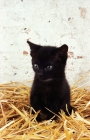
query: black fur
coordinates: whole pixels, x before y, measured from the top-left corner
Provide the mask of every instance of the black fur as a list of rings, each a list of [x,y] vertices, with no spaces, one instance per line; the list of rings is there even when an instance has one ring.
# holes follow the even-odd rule
[[[28,41],[27,42],[29,45],[31,50],[32,62],[32,66],[35,73],[34,81],[33,82],[32,89],[30,95],[30,103],[31,105],[36,111],[41,110],[41,111],[37,117],[37,121],[47,120],[51,118],[53,115],[53,113],[52,113],[45,108],[47,108],[53,112],[57,114],[61,111],[59,110],[63,110],[66,114],[67,115],[71,114],[72,108],[70,104],[70,89],[65,76],[65,67],[67,58],[68,46],[66,45],[64,45],[58,48],[49,46],[42,46],[34,44]],[[68,112],[67,113],[66,104],[68,108]]]

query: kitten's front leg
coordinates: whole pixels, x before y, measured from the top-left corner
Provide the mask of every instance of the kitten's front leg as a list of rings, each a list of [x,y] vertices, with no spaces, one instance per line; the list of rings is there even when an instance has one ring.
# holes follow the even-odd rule
[[[46,119],[48,120],[48,119],[51,119],[55,115],[55,117],[52,119],[57,120],[58,117],[59,115],[59,112],[60,112],[60,104],[59,101],[56,100],[56,101],[53,102],[50,106],[49,108],[46,109],[48,110],[47,117]],[[50,109],[48,110],[48,109]],[[49,111],[50,110],[50,111]],[[55,114],[56,114],[56,115]]]
[[[30,104],[32,108],[33,106],[33,108],[36,112],[40,110],[40,112],[37,116],[36,119],[38,122],[42,122],[40,121],[45,120],[46,117],[45,116],[43,112],[42,113],[43,107],[42,102],[41,101],[37,95],[38,94],[33,93],[32,95],[31,93],[30,100]],[[34,110],[32,113],[35,114]]]
[[[37,97],[35,93],[31,93],[30,100],[30,106],[34,108],[33,109],[37,112],[39,110],[41,110],[40,99],[39,101],[38,95]]]

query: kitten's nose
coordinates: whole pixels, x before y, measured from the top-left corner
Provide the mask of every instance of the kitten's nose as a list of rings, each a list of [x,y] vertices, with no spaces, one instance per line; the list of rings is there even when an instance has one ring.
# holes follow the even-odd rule
[[[41,69],[38,74],[39,76],[43,76],[43,71]]]

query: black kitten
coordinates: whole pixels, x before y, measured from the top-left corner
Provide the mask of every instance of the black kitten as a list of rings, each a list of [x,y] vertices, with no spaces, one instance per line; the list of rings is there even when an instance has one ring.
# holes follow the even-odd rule
[[[32,64],[33,69],[35,73],[35,75],[34,79],[30,96],[30,103],[31,105],[36,111],[41,110],[41,111],[37,117],[37,121],[47,120],[53,117],[53,113],[52,113],[45,108],[47,108],[56,114],[62,110],[68,115],[71,114],[72,110],[72,108],[70,104],[70,90],[69,86],[65,77],[65,67],[67,58],[68,46],[66,45],[62,45],[62,46],[58,48],[49,46],[42,46],[34,44],[28,41],[27,42],[29,45],[31,50]]]

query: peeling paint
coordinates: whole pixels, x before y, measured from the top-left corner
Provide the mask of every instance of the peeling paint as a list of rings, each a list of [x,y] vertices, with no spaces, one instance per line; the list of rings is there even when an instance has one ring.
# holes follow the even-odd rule
[[[82,59],[84,57],[82,56],[77,56],[77,59]]]
[[[68,52],[68,57],[70,58],[74,58],[74,52]]]
[[[28,52],[27,51],[23,51],[24,56],[25,55],[28,55]]]
[[[87,17],[86,16],[87,11],[86,8],[80,7],[79,8],[80,12],[80,16],[83,18]]]
[[[13,66],[12,65],[13,69],[19,69],[17,67]]]
[[[17,73],[14,73],[14,75],[17,75]]]

